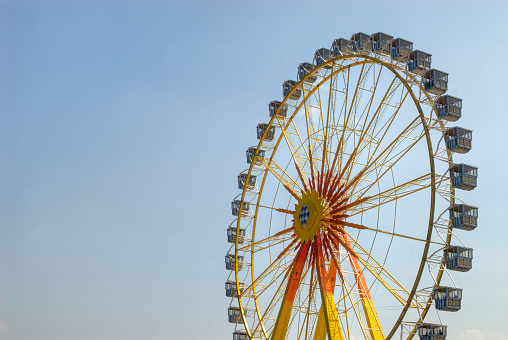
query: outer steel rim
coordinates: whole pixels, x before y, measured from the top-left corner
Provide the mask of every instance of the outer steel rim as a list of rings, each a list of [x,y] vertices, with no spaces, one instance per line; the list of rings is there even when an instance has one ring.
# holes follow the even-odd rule
[[[431,190],[429,220],[427,232],[427,237],[420,264],[408,301],[395,324],[385,339],[391,339],[400,325],[406,313],[417,290],[426,263],[434,222],[435,198],[436,191],[434,155],[431,138],[429,132],[429,128],[419,100],[413,90],[411,85],[403,76],[412,77],[407,71],[390,63],[368,55],[348,54],[331,59],[312,70],[307,76],[298,82],[290,93],[284,99],[280,107],[287,103],[288,99],[305,80],[316,73],[325,66],[332,65],[336,62],[344,60],[358,60],[351,64],[336,70],[326,77],[308,93],[300,102],[291,116],[288,121],[293,120],[303,105],[318,87],[330,80],[332,76],[344,71],[345,69],[368,63],[378,64],[390,70],[394,76],[398,78],[411,96],[414,104],[418,110],[418,114],[424,131],[427,144],[429,160],[429,164],[431,172]],[[237,222],[235,248],[235,276],[237,284],[237,290],[239,291],[238,251],[239,245],[238,240],[241,221],[240,217]],[[246,319],[246,315],[242,303],[242,298],[238,296],[238,301],[246,331],[250,337],[252,336]],[[265,182],[269,172],[265,170],[260,188],[257,201],[258,204],[261,198]],[[269,162],[271,162],[283,138],[281,134],[269,158]],[[252,227],[252,237],[255,237],[257,214],[258,205],[257,204]],[[420,321],[423,320],[431,305],[428,303],[422,314]],[[256,152],[260,151],[266,132],[257,145]],[[431,98],[430,94],[426,92],[421,84],[419,89],[427,98]],[[441,280],[443,271],[442,266],[436,281],[436,287]],[[273,126],[276,117],[275,113],[268,123],[268,127]],[[247,190],[245,186],[241,195],[241,200],[243,203]],[[250,176],[254,167],[253,162],[246,173]],[[251,251],[251,256],[252,274],[253,276],[254,258]],[[452,164],[451,152],[448,152],[448,163]],[[259,315],[259,306],[256,298],[254,298],[257,312]],[[450,243],[451,235],[448,235],[447,244]]]

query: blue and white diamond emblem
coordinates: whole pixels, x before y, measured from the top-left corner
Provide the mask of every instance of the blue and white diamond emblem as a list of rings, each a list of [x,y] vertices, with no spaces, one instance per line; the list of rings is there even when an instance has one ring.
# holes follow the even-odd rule
[[[301,209],[299,214],[299,218],[300,224],[304,227],[306,227],[307,222],[310,215],[307,204],[305,204]]]

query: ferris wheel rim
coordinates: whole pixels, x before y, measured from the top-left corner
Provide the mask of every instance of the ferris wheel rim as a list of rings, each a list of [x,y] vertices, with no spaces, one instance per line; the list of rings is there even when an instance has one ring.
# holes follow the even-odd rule
[[[304,78],[297,82],[292,91],[285,97],[280,106],[281,107],[287,103],[292,93],[300,86],[304,83],[306,79],[327,65],[334,65],[338,61],[348,59],[363,59],[365,60],[346,66],[348,68],[367,63],[379,64],[388,69],[399,79],[411,96],[414,104],[418,110],[418,115],[424,129],[428,150],[430,170],[431,170],[431,200],[429,216],[429,225],[427,231],[427,237],[416,280],[411,290],[411,294],[402,313],[386,339],[390,339],[393,335],[400,324],[409,307],[411,300],[415,294],[424,269],[428,253],[434,221],[435,209],[435,199],[436,191],[435,174],[434,153],[432,149],[432,140],[429,133],[429,128],[427,124],[425,115],[418,99],[417,99],[412,87],[399,73],[401,70],[406,76],[410,74],[401,68],[372,56],[366,55],[350,54],[352,55],[344,55],[331,59],[317,67]],[[315,89],[303,98],[293,114],[287,121],[293,120],[307,99],[311,96]],[[239,218],[237,222],[235,249],[235,257],[238,258],[238,254],[239,246],[238,241],[241,219]],[[315,88],[317,88],[326,82],[330,80],[333,75],[343,72],[345,68],[343,68],[331,73],[318,84]],[[243,310],[243,306],[241,301],[242,297],[238,296],[239,305],[242,310],[242,317],[248,333],[249,331]],[[279,146],[282,136],[280,136],[269,159],[270,163]],[[258,204],[260,199],[268,172],[266,170],[259,193]],[[256,153],[260,150],[267,131],[260,140],[256,148]],[[235,272],[236,282],[239,282],[239,276],[238,263],[236,263]],[[275,113],[268,124],[268,127],[274,126],[276,115]],[[247,189],[244,187],[241,197],[241,201],[244,201]],[[253,229],[255,232],[256,226],[257,211],[254,215]],[[254,167],[252,162],[248,171],[248,176],[250,176]],[[419,89],[429,97],[429,95],[420,84]],[[259,310],[256,297],[256,310]],[[451,163],[451,154],[449,154],[449,160]],[[425,311],[429,309],[428,305]],[[257,204],[256,209],[259,208]]]

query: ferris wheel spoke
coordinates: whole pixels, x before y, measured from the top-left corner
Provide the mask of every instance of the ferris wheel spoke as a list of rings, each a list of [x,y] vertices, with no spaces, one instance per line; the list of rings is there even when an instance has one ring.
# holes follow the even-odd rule
[[[345,135],[342,143],[343,149],[341,155],[345,152],[345,147],[353,138],[353,144],[357,144],[355,142],[358,134],[362,135],[360,131],[361,125],[361,118],[363,115],[363,111],[359,118],[357,117],[358,111],[362,97],[364,92],[371,92],[372,95],[368,101],[371,105],[373,99],[374,93],[378,83],[374,84],[374,90],[365,88],[365,83],[370,72],[374,65],[375,64],[366,64],[366,70],[361,71],[355,94],[351,103],[347,121],[344,124],[344,131],[352,132]],[[341,169],[344,158],[341,157],[339,169],[340,167]],[[375,75],[375,66],[373,74]]]
[[[351,69],[347,67],[347,78],[344,72],[340,72],[342,79],[344,87],[342,91],[336,88],[335,87],[332,93],[333,98],[331,99],[329,105],[333,108],[330,110],[331,116],[332,131],[341,131],[340,127],[341,123],[341,118],[345,121],[347,106],[349,87],[350,73]],[[336,118],[335,111],[336,105],[335,103],[338,93],[342,93],[344,96],[340,110],[340,111]],[[334,136],[338,138],[335,134]]]
[[[277,286],[277,291],[272,300],[275,299],[275,295],[276,295],[283,285],[283,284],[287,279],[287,277],[291,268],[291,266],[287,266],[282,270],[276,273],[275,274],[266,285],[264,282],[263,285],[259,285],[260,289],[255,291],[255,295],[256,299],[257,299],[262,296],[269,291],[270,287],[271,289],[274,284]],[[281,280],[281,276],[283,280],[281,286],[277,285],[277,280]]]
[[[387,168],[385,164],[390,164],[390,160],[387,160],[391,152],[397,148],[402,142],[409,138],[408,135],[416,129],[421,122],[416,119],[411,122],[395,140],[383,152],[389,151],[380,160],[372,162],[378,150],[391,127],[409,93],[406,91],[399,103],[395,107],[396,109],[386,122],[381,128],[379,132],[368,140],[369,144],[374,144],[376,145],[373,151],[371,152],[366,164],[372,164],[376,165],[371,169],[365,172],[365,175],[368,175],[375,171],[379,171],[378,166]],[[378,137],[382,130],[383,132],[382,137]],[[423,132],[417,142],[424,136]],[[409,149],[415,145],[411,145]],[[385,170],[391,169],[389,168]]]
[[[403,238],[424,243],[427,243],[427,240],[424,239],[411,236],[393,232],[388,231],[380,229],[378,229],[372,228],[368,227],[363,228],[370,231],[377,232],[389,235],[396,237]],[[429,241],[429,243],[434,244],[440,246],[444,246],[447,244],[442,242]]]
[[[372,92],[364,108],[361,112],[357,118],[357,116],[359,105],[355,108],[354,125],[354,130],[360,130],[360,136],[364,134],[365,124],[362,124],[362,120],[366,122],[370,113],[370,110],[372,106],[379,82],[383,68],[382,65],[376,77],[376,65],[374,65],[367,70],[366,77],[372,68],[373,70],[373,79],[375,79],[373,85],[370,90],[362,87],[363,91],[360,93],[367,92]]]
[[[262,161],[263,165],[264,165],[284,187],[288,192],[298,200],[299,196],[298,191],[303,191],[302,187],[281,167],[272,159],[268,162],[265,160]]]
[[[285,285],[289,276],[291,270],[291,266],[289,266],[269,283],[257,296],[258,297],[272,285],[277,282],[277,281],[283,274],[284,276],[280,284],[275,284],[277,285],[275,293],[270,301],[267,306],[262,316],[258,314],[259,319],[259,323],[254,329],[254,333],[259,332],[263,332],[266,338],[268,338],[268,334],[271,330],[271,327],[265,328],[265,322],[269,320],[272,312],[275,307],[284,296],[284,292],[283,288]]]
[[[401,94],[401,98],[399,102],[394,105],[391,104],[392,99],[399,88],[403,84],[398,77],[394,77],[383,98],[376,111],[376,120],[371,129],[370,134],[375,137],[371,140],[376,140],[379,134],[384,131],[383,137],[386,134],[385,127],[390,127],[393,121],[399,112],[409,92],[403,90],[402,88]],[[383,115],[386,110],[388,106],[389,106],[395,109],[391,116],[387,120],[385,124],[379,129],[377,133],[374,133],[380,121],[381,116]],[[382,139],[381,137],[380,141],[381,143]]]
[[[404,155],[413,147],[417,144],[424,135],[423,133],[416,138],[409,137],[408,134],[415,130],[420,124],[419,117],[417,117],[404,129],[402,133],[389,144],[387,148],[382,151],[376,158],[372,157],[362,170],[358,172],[352,180],[350,180],[346,186],[346,189],[355,188],[360,180],[367,174],[369,174],[373,171],[375,171],[376,167],[386,163],[389,159],[388,158],[393,151],[404,141],[409,139],[413,141],[410,145],[403,150],[404,151],[398,160]],[[385,171],[385,173],[392,168],[394,164],[390,164],[389,169]],[[397,155],[401,154],[400,151]]]
[[[403,105],[409,94],[410,93],[403,88],[402,90],[400,102],[393,106],[395,109],[391,116],[387,120],[381,127],[379,131],[373,136],[373,139],[379,141],[376,143],[376,147],[372,155],[375,155],[377,150],[383,141],[385,137],[390,130],[394,121]],[[379,135],[382,131],[382,135],[380,138]],[[390,105],[388,102],[385,106]],[[396,81],[399,81],[398,77]]]
[[[263,250],[269,247],[271,247],[287,241],[291,238],[287,234],[294,231],[294,227],[290,227],[283,230],[273,235],[260,240],[242,247],[237,250],[241,251],[241,252],[250,250],[253,253]],[[265,246],[266,243],[270,243],[269,244]]]
[[[348,239],[349,238],[353,248],[355,248],[358,255],[358,259],[362,264],[403,306],[407,305],[410,294],[408,290],[401,284],[397,281],[393,275],[389,273],[387,269],[382,265],[347,232]],[[409,307],[416,308],[425,308],[414,296]]]
[[[315,263],[316,262],[312,261],[311,266],[311,275],[309,287],[309,293],[308,306],[306,316],[306,320],[305,327],[302,327],[302,334],[305,328],[305,339],[309,338],[312,331],[313,325],[311,325],[311,320],[312,306],[315,310],[315,305],[316,301],[315,296],[318,278],[314,276],[315,270]]]
[[[349,178],[350,171],[355,160],[360,156],[362,149],[360,148],[364,142],[364,139],[368,138],[368,132],[380,111],[379,112],[379,108],[374,114],[369,123],[366,127],[362,125],[361,129],[359,139],[356,143],[356,147],[349,156],[349,157],[342,169],[340,174],[340,178],[344,177],[347,181]],[[381,69],[375,82],[371,97],[370,97],[369,101],[366,115],[365,119],[366,121],[370,112],[370,108],[373,102],[373,98],[374,98],[381,73]],[[348,136],[355,135],[353,133]],[[354,129],[357,129],[356,125]],[[343,175],[348,174],[345,176]]]
[[[303,87],[303,91],[304,101],[303,99],[305,117],[306,127],[306,133],[308,137],[307,141],[308,143],[308,147],[311,152],[316,153],[320,142],[316,131],[320,129],[319,128],[319,116],[317,120],[318,125],[318,129],[316,130],[314,127],[316,111],[322,112],[320,102],[313,105],[311,102],[312,97],[315,96],[316,91],[312,91],[311,86],[304,83]]]
[[[345,167],[346,174],[345,178],[349,179],[352,170],[355,164],[357,164],[357,160],[362,155],[365,150],[371,151],[373,145],[377,145],[381,142],[376,137],[374,133],[386,108],[389,104],[395,92],[401,84],[400,80],[396,77],[395,77],[386,91],[380,103],[368,123],[364,124],[362,128],[360,137],[353,152],[351,153],[349,166]],[[395,113],[391,118],[394,119],[398,110],[398,108]],[[366,116],[365,123],[367,120]],[[377,88],[377,83],[375,89]],[[374,95],[370,98],[372,99]]]
[[[335,63],[332,67],[329,87],[328,100],[326,119],[326,123],[324,126],[324,139],[323,152],[326,156],[327,165],[327,169],[330,170],[330,159],[327,158],[332,155],[333,139],[333,134],[337,129],[337,125],[338,123],[335,118],[336,101],[337,91],[346,95],[339,114],[340,118],[342,111],[345,107],[347,100],[347,91],[348,85],[345,80],[344,76],[344,72],[338,73],[334,73]],[[339,91],[337,87],[339,75],[343,76],[346,91]],[[349,77],[350,69],[349,67],[347,70],[348,77]],[[334,164],[336,161],[336,154],[334,157]],[[322,157],[325,159],[325,156]]]
[[[331,75],[329,89],[328,98],[327,113],[326,117],[325,134],[325,141],[328,137],[328,133],[330,124],[335,121],[334,117],[335,111],[335,98],[337,90],[337,85],[339,74],[333,72],[335,67],[333,64],[331,71]]]
[[[300,169],[304,169],[309,156],[307,152],[307,148],[303,147],[304,143],[300,134],[293,120],[286,125],[281,125],[282,134],[290,152],[292,160]],[[295,143],[294,143],[292,138],[296,138],[296,142],[299,147],[295,147]]]
[[[349,216],[353,216],[388,203],[428,188],[432,185],[432,174],[429,173],[384,191],[374,195],[370,196],[359,204],[358,204],[350,209]],[[359,199],[368,191],[363,191],[359,194],[355,194],[352,196]]]
[[[418,139],[403,149],[398,152],[385,162],[389,165],[377,164],[363,174],[363,179],[364,177],[366,183],[371,183],[366,186],[359,189],[358,190],[358,186],[364,181],[358,181],[354,187],[352,188],[351,192],[355,192],[355,195],[362,196],[366,193],[383,178],[386,174],[390,172],[393,168],[419,141]],[[366,179],[375,171],[375,180],[370,180]],[[437,176],[436,179],[440,179]]]
[[[282,267],[281,262],[287,257],[289,252],[294,246],[296,242],[293,242],[289,244],[267,268],[258,276],[256,278],[249,286],[247,286],[241,296],[249,296],[255,291],[255,287],[261,283],[265,278],[277,268]]]
[[[339,157],[338,163],[340,169],[342,164],[343,158],[342,160],[343,149],[347,141],[348,135],[345,135],[345,133],[350,126],[350,121],[352,117],[354,127],[354,116],[353,107],[356,107],[355,103],[359,102],[359,97],[361,97],[362,89],[360,86],[365,78],[364,73],[366,64],[369,70],[372,64],[367,64],[363,63],[362,66],[355,91],[352,98],[347,116],[344,111],[344,120],[342,132],[341,136],[338,142],[336,153]],[[347,97],[345,105],[346,106],[345,110],[347,110]]]

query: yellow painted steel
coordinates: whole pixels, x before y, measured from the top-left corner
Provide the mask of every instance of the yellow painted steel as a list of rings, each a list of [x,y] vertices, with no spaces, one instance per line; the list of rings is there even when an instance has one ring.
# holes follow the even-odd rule
[[[298,288],[309,250],[310,246],[310,243],[303,243],[300,248],[297,255],[294,260],[288,283],[279,313],[276,321],[271,339],[274,340],[285,340],[289,324],[294,301]]]
[[[295,236],[302,242],[310,242],[318,232],[321,225],[321,221],[324,212],[323,199],[319,197],[318,193],[314,191],[304,192],[295,209],[295,213],[293,215],[294,220],[293,224],[295,229]],[[302,208],[306,208],[309,214],[308,219],[305,226],[301,224],[299,217]]]
[[[274,161],[272,161],[270,165],[264,160],[263,159],[262,163],[281,183],[282,184],[287,186],[293,190],[303,190],[294,179],[290,176]]]
[[[313,340],[326,340],[326,336],[327,334],[325,318],[323,307],[321,305],[318,315],[318,319],[316,323]],[[328,275],[328,279],[333,293],[335,287],[335,283],[337,275],[337,271],[336,266],[332,263],[329,270]]]
[[[370,334],[373,340],[384,340],[384,337],[379,319],[373,304],[369,289],[362,271],[357,258],[348,253],[349,259],[352,267],[353,267],[359,293]],[[350,246],[350,244],[344,232],[343,236],[346,243]]]
[[[327,274],[325,261],[323,257],[322,248],[319,235],[315,238],[316,245],[317,271],[322,301],[322,308],[328,336],[329,340],[342,340],[344,339],[342,334],[340,322],[338,316],[338,314],[334,300],[333,293]]]
[[[323,302],[326,313],[324,313],[326,321],[327,329],[331,339],[342,339],[343,337],[342,335],[335,305],[333,302],[333,295],[328,292],[323,290],[323,275],[318,276],[320,283],[320,291],[322,295]],[[370,299],[362,299],[365,300],[364,306],[364,310],[368,320],[370,314],[372,323],[379,323],[379,320],[377,320],[377,316],[373,307],[372,300]],[[291,308],[288,304],[284,304],[279,312],[279,317],[281,313],[285,315],[280,319],[288,320],[289,323]],[[399,78],[404,82],[404,86],[408,89],[408,93],[411,92],[413,99],[417,105],[418,110],[420,114],[420,117],[423,116],[421,109],[415,98],[414,94],[408,86],[406,81],[402,78]],[[434,201],[435,183],[434,177],[432,177],[430,186],[432,190],[432,198],[431,202],[432,206]],[[246,322],[244,312],[242,307],[242,317],[244,321],[249,337],[253,337],[253,334],[250,332]],[[425,123],[423,123],[424,131],[425,133],[421,137],[427,137],[427,142],[429,139],[427,127]],[[272,339],[283,339],[282,336],[277,337],[277,324],[272,337]],[[264,182],[268,173],[269,172],[265,172],[263,179],[262,185],[264,185]],[[295,149],[291,150],[296,152],[294,154],[292,151],[292,157],[296,160],[294,155],[299,152]],[[237,243],[235,250],[236,255],[238,255],[239,248]],[[434,165],[431,159],[431,168],[433,174],[434,172]],[[237,282],[239,282],[238,277],[238,268],[236,268],[235,273],[237,278]],[[414,291],[416,287],[417,282],[416,281],[415,286],[411,292],[410,296],[414,294]],[[259,309],[258,304],[256,299],[255,304],[259,315]],[[334,320],[337,320],[336,324],[338,325],[338,331],[334,328],[335,322]],[[424,251],[424,255],[426,255],[428,249],[428,245]],[[421,266],[418,275],[418,280],[421,275]],[[280,139],[276,146],[273,154],[275,154],[275,151],[278,146]],[[238,234],[238,229],[240,225],[240,221],[239,220],[237,230],[237,236]],[[390,70],[394,70],[393,66],[389,65]],[[249,171],[249,176],[252,170],[252,165]],[[290,124],[293,118],[291,117],[288,124]],[[307,97],[311,95],[313,93],[307,93]],[[433,215],[433,211],[431,209],[431,219]],[[404,311],[400,317],[401,319],[405,313]],[[287,330],[287,326],[283,332],[285,334]],[[245,190],[242,196],[242,201],[245,194]],[[274,118],[271,119],[270,124],[274,121]],[[429,236],[427,240],[427,246],[429,243]],[[340,333],[340,338],[335,336]],[[254,220],[254,227],[256,222],[256,217]],[[393,335],[393,329],[389,336]],[[239,297],[240,307],[241,305],[241,300]],[[337,60],[346,58],[336,58]],[[317,333],[314,334],[316,340]],[[431,153],[430,147],[428,152]],[[295,110],[295,114],[299,110]],[[279,323],[279,319],[278,317],[277,323]],[[318,319],[318,325],[320,322],[318,317]],[[266,334],[266,330],[265,332],[263,328],[264,333]],[[363,65],[367,62],[365,62],[361,65]],[[288,142],[289,145],[292,142]],[[376,161],[372,162],[376,164]],[[400,318],[398,323],[400,324]],[[371,57],[366,57],[367,59]],[[281,124],[281,128],[282,126],[284,124]],[[286,130],[282,129],[284,131],[288,131]],[[297,130],[295,129],[295,130],[297,134]],[[431,144],[428,142],[429,146]],[[377,337],[373,339],[378,339]],[[302,101],[305,102],[305,99]],[[308,314],[305,316],[308,317]],[[271,160],[271,158],[269,162],[273,160]],[[253,267],[251,270],[253,271]],[[283,333],[279,333],[279,335]],[[285,133],[282,134],[286,135]],[[350,111],[351,114],[351,108]],[[254,215],[257,216],[257,214]],[[349,78],[349,73],[348,76]],[[323,80],[324,81],[327,79]],[[356,96],[356,91],[355,94]],[[349,119],[349,114],[348,117]],[[287,129],[287,124],[286,127]],[[259,150],[259,145],[258,148]],[[255,226],[254,229],[255,231]],[[254,289],[255,291],[255,286]],[[407,310],[407,305],[406,308]],[[370,322],[369,325],[370,327]],[[381,339],[383,338],[378,338]]]
[[[382,331],[380,322],[377,314],[375,310],[374,305],[371,298],[362,298],[362,302],[364,311],[369,329],[370,334],[373,340],[383,340],[385,339]]]
[[[327,331],[326,327],[325,318],[324,314],[323,307],[320,307],[318,318],[315,328],[313,340],[326,340]]]

